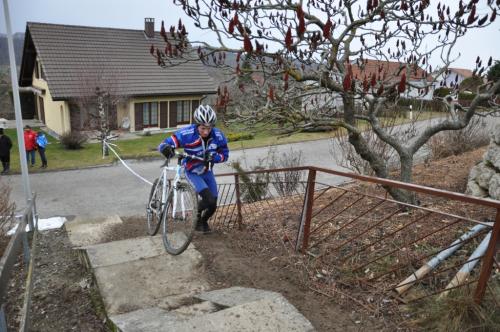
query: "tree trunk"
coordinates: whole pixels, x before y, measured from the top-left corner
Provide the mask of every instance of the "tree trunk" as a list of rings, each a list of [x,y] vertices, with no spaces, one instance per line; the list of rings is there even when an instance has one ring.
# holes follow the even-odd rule
[[[374,171],[377,177],[388,179],[388,175],[387,161],[376,154],[370,149],[366,141],[361,134],[354,132],[349,132],[348,136],[350,142],[361,157],[368,162]],[[400,189],[388,186],[382,186],[395,200],[402,202],[411,204],[415,203],[414,194]],[[354,115],[355,110],[354,99],[351,97],[347,96],[343,97],[344,107],[344,119],[346,123],[356,128],[356,121]],[[406,170],[401,172],[401,180],[409,183],[411,180],[413,156],[405,156],[404,160],[401,158],[402,169],[404,164],[406,166]],[[403,173],[405,179],[406,177],[409,181],[403,180]]]
[[[400,169],[400,181],[408,183],[412,183],[413,165],[413,154],[400,154],[400,161],[401,164]],[[410,191],[404,190],[398,190],[397,194],[399,198],[391,194],[391,196],[399,201],[407,203],[417,205],[416,193]]]

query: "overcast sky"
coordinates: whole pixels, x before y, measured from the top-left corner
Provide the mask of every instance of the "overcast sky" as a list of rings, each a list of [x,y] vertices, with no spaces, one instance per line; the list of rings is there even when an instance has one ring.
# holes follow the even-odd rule
[[[196,30],[189,19],[179,7],[173,5],[173,0],[8,0],[13,32],[25,32],[26,21],[91,26],[136,29],[143,29],[145,16],[155,18],[157,31],[163,19],[167,27],[177,23],[180,17],[183,21],[190,35],[190,40],[203,40],[210,41],[215,40],[210,32]],[[456,48],[463,56],[452,66],[473,69],[475,59],[479,54],[484,60],[491,56],[495,59],[500,59],[500,19],[497,19],[494,25],[487,28],[469,32],[467,36],[460,41]],[[2,10],[1,15],[0,33],[6,32],[2,0],[0,6]]]

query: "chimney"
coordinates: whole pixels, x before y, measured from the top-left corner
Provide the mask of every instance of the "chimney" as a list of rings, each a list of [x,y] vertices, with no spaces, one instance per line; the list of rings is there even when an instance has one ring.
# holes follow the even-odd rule
[[[145,25],[144,32],[147,38],[154,38],[155,29],[154,26],[154,18],[145,18]]]

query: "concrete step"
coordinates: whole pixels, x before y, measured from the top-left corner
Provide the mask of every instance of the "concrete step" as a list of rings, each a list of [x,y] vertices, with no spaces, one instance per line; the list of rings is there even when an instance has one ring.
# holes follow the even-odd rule
[[[160,331],[163,329],[172,331],[172,326],[178,322],[176,315],[159,308],[155,307],[151,308],[141,309],[127,313],[118,315],[113,315],[109,317],[118,331],[127,332],[152,331]]]
[[[106,243],[101,243],[110,227],[114,227],[123,223],[118,216],[88,220],[78,219],[66,224],[67,231],[82,260],[93,273],[99,289],[107,316],[119,331],[232,331],[313,331],[312,325],[279,293],[255,289],[239,287],[211,291],[202,266],[202,256],[192,244],[181,255],[171,256],[164,249],[161,236],[136,238]]]
[[[195,317],[185,321],[178,321],[171,327],[170,331],[182,332],[201,331],[208,332],[263,331],[314,331],[314,327],[303,315],[299,313],[295,307],[282,297],[275,297],[247,303],[205,315]],[[159,331],[168,331],[162,329]]]
[[[165,248],[164,248],[161,236],[157,236],[153,237],[149,236],[142,237],[91,245],[84,246],[79,249],[86,250],[90,262],[93,268],[112,265],[164,255],[165,255]],[[187,250],[188,251],[194,249],[194,245],[190,245]]]
[[[271,297],[266,296],[262,299],[245,303],[213,312],[214,305],[207,301],[197,305],[201,308],[204,304],[208,304],[206,310],[194,309],[192,305],[182,309],[189,312],[183,315],[179,314],[179,309],[169,312],[156,308],[144,309],[121,315],[110,317],[121,332],[142,332],[165,331],[187,332],[196,331],[212,332],[255,331],[296,331],[304,332],[314,331],[312,324],[302,315],[281,295],[274,293]],[[252,289],[245,289],[244,294],[259,293],[260,290]],[[237,293],[233,289],[233,295]]]
[[[282,295],[276,292],[269,291],[251,288],[239,287],[232,287],[230,288],[220,289],[201,293],[196,295],[195,298],[206,301],[209,301],[216,304],[220,306],[228,307],[232,307],[247,303],[261,300],[266,299],[272,299],[282,297]]]
[[[135,311],[123,314],[111,316],[110,319],[119,330],[124,332],[139,331],[147,332],[148,331],[176,331],[172,328],[177,324],[197,316],[204,315],[217,311],[218,309],[215,305],[209,302],[196,303],[196,304],[180,306],[179,308],[169,311],[157,307],[153,308],[142,309]]]
[[[201,272],[202,258],[201,254],[191,246],[181,255],[173,256],[166,253],[159,236],[138,238],[94,245],[85,246],[86,258],[93,272],[99,287],[106,310],[109,314],[123,313],[138,309],[157,306],[169,309],[196,293],[209,289],[208,283]]]
[[[113,215],[113,216],[101,218],[92,218],[78,217],[71,221],[65,223],[65,227],[70,241],[74,247],[78,247],[95,244],[103,242],[104,239],[107,235],[107,233],[112,227],[124,223],[118,215]]]

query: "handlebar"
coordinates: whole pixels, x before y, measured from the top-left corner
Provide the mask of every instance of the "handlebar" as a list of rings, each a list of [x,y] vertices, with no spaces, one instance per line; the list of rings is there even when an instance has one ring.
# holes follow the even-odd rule
[[[193,155],[190,155],[185,153],[181,153],[177,151],[175,151],[175,158],[176,156],[178,160],[178,164],[180,164],[182,159],[193,159],[202,161],[206,161],[205,160],[204,158]],[[160,166],[161,168],[167,166],[168,166],[170,159],[166,159],[164,163]]]

